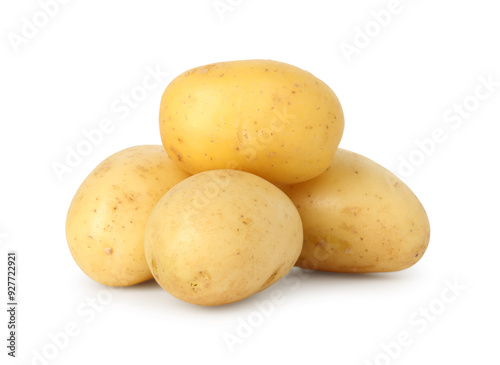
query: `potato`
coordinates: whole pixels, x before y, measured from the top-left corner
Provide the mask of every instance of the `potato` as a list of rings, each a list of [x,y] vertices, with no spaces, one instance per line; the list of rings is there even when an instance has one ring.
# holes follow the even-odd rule
[[[154,206],[167,191],[178,182],[190,176],[178,167],[166,154],[162,146],[154,145],[144,145],[126,149],[111,156],[98,165],[84,181],[76,193],[69,208],[66,223],[66,235],[70,251],[77,264],[89,277],[102,284],[113,286],[123,286],[132,285],[152,278],[144,254],[144,233],[147,220]]]
[[[335,272],[378,272],[397,271],[410,267],[420,259],[428,246],[430,235],[429,221],[422,204],[407,186],[392,173],[370,159],[346,150],[339,149],[331,166],[324,174],[312,180],[282,188],[295,204],[301,216],[304,230],[304,245],[299,259],[296,265],[305,268]]]
[[[183,181],[170,190],[155,206],[147,223],[145,235],[145,249],[146,259],[157,282],[168,292],[178,298],[190,303],[209,306],[236,302],[268,287],[284,276],[294,266],[302,247],[302,225],[296,208],[287,196],[275,186],[256,175],[236,170],[213,170],[197,174]]]
[[[218,169],[237,169],[253,173],[275,183],[296,183],[316,177],[326,170],[332,161],[343,132],[344,120],[341,106],[335,94],[326,84],[309,73],[291,65],[269,60],[248,60],[217,63],[195,68],[180,75],[169,84],[162,97],[160,109],[160,129],[162,142],[168,154],[186,171],[193,174],[204,171]]]

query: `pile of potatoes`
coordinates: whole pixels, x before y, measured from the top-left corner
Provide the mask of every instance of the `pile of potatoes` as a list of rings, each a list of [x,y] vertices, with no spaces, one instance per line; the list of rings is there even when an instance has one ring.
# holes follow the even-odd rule
[[[212,64],[192,69],[178,76],[168,85],[161,100],[159,121],[162,145],[148,145],[132,147],[114,154],[98,165],[84,181],[74,196],[67,215],[66,232],[69,249],[78,266],[95,281],[109,286],[128,286],[154,278],[167,292],[184,301],[201,305],[220,305],[238,301],[267,288],[285,276],[294,265],[306,269],[334,272],[360,273],[397,271],[410,267],[422,257],[429,243],[430,231],[428,218],[422,205],[409,188],[391,172],[369,159],[353,152],[338,148],[344,129],[344,116],[339,100],[329,86],[308,72],[288,64],[267,60],[247,60]]]

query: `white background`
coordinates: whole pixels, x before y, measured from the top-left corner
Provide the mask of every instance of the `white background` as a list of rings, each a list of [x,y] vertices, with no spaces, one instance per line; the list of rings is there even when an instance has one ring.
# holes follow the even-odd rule
[[[7,358],[7,312],[0,315],[0,356],[2,364],[256,364],[442,364],[499,363],[498,345],[500,338],[498,263],[500,258],[498,144],[500,113],[500,26],[497,0],[401,0],[395,8],[387,1],[292,1],[222,0],[232,8],[219,17],[212,0],[188,1],[144,0],[71,1],[49,8],[39,5],[50,1],[3,1],[0,6],[0,124],[0,255],[0,282],[6,283],[6,250],[19,251],[18,359]],[[401,176],[425,205],[431,224],[431,241],[428,251],[416,266],[398,273],[358,275],[305,272],[294,268],[287,278],[267,290],[235,304],[217,307],[200,307],[179,301],[151,282],[116,291],[93,282],[82,273],[69,254],[64,233],[65,216],[72,197],[81,182],[99,162],[115,152],[137,144],[161,144],[158,129],[158,109],[162,92],[173,77],[192,67],[212,62],[254,58],[275,59],[306,69],[332,86],[343,106],[347,124],[341,146],[371,158]],[[104,118],[111,119],[115,127],[59,180],[53,169],[53,163],[65,164],[68,148],[75,149]],[[119,99],[140,87],[149,67],[167,74],[132,107],[124,108]],[[426,156],[415,143],[428,139],[440,135],[433,148],[428,142]],[[413,160],[414,172],[402,171],[401,160]],[[348,44],[359,47],[350,58],[341,50]],[[231,347],[224,341],[228,333],[242,340]],[[2,284],[0,297],[6,306],[6,285]],[[481,84],[481,78],[492,83],[490,93]],[[269,300],[281,294],[281,300],[271,306]],[[462,118],[452,108],[466,108]],[[390,18],[381,16],[389,9],[394,12]],[[408,338],[396,346],[402,332]],[[371,34],[366,40],[359,32]],[[455,293],[445,288],[455,285]]]

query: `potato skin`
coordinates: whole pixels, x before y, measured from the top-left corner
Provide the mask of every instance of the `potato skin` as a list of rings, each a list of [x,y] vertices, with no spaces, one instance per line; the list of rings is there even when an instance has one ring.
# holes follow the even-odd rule
[[[297,207],[302,219],[304,230],[304,246],[296,266],[323,271],[360,273],[397,271],[410,267],[420,260],[427,248],[430,237],[430,228],[427,215],[421,203],[413,193],[400,179],[380,165],[365,157],[347,150],[339,149],[331,166],[324,174],[312,180],[298,184],[282,187],[283,191],[289,196]]]
[[[162,97],[160,109],[160,133],[165,150],[183,169],[193,174],[214,169],[236,169],[253,173],[275,183],[296,183],[316,177],[327,169],[333,158],[343,133],[344,117],[339,100],[329,86],[308,72],[289,64],[268,60],[246,60],[216,63],[195,68],[180,75],[169,84]]]
[[[167,292],[184,301],[195,304],[209,306],[236,302],[268,287],[278,281],[294,266],[302,247],[302,227],[299,214],[290,199],[281,191],[270,183],[253,174],[234,170],[213,170],[194,175],[175,186],[159,201],[151,214],[146,227],[145,240],[146,259],[156,280]]]
[[[72,255],[79,267],[92,279],[102,284],[112,286],[128,286],[153,278],[144,257],[144,230],[150,213],[157,202],[173,185],[189,176],[172,161],[160,145],[144,145],[125,149],[107,158],[94,169],[77,190],[69,208],[66,221],[66,237]]]

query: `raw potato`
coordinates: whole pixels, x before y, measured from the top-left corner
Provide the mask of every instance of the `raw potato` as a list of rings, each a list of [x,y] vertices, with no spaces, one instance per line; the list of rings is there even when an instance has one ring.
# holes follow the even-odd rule
[[[165,152],[162,146],[146,145],[126,149],[111,156],[98,165],[82,184],[74,196],[67,215],[66,234],[71,253],[77,264],[89,277],[102,284],[113,286],[129,286],[153,278],[144,257],[144,233],[147,220],[154,206],[167,191],[177,183],[190,176],[174,163]]]
[[[414,194],[400,179],[380,165],[360,155],[343,149],[339,149],[331,167],[322,175],[310,181],[282,188],[296,205],[302,218],[304,230],[304,244],[302,252],[296,265],[305,268],[335,272],[378,272],[397,271],[410,267],[420,259],[428,246],[430,235],[429,221],[423,206]]]
[[[213,169],[237,169],[253,173],[275,183],[296,183],[316,177],[327,169],[333,158],[343,133],[344,119],[341,105],[334,92],[323,82],[308,72],[288,64],[269,60],[247,60],[217,63],[195,68],[182,74],[172,81],[163,94],[160,109],[160,129],[162,142],[168,154],[185,170],[192,174]]]
[[[191,303],[202,305],[218,305],[236,302],[268,287],[284,276],[294,266],[302,247],[302,225],[296,208],[286,195],[270,183],[252,174],[235,170],[212,170],[195,175],[183,181],[170,190],[158,203],[151,214],[146,227],[145,240],[146,259],[157,282],[167,291],[178,298]]]

